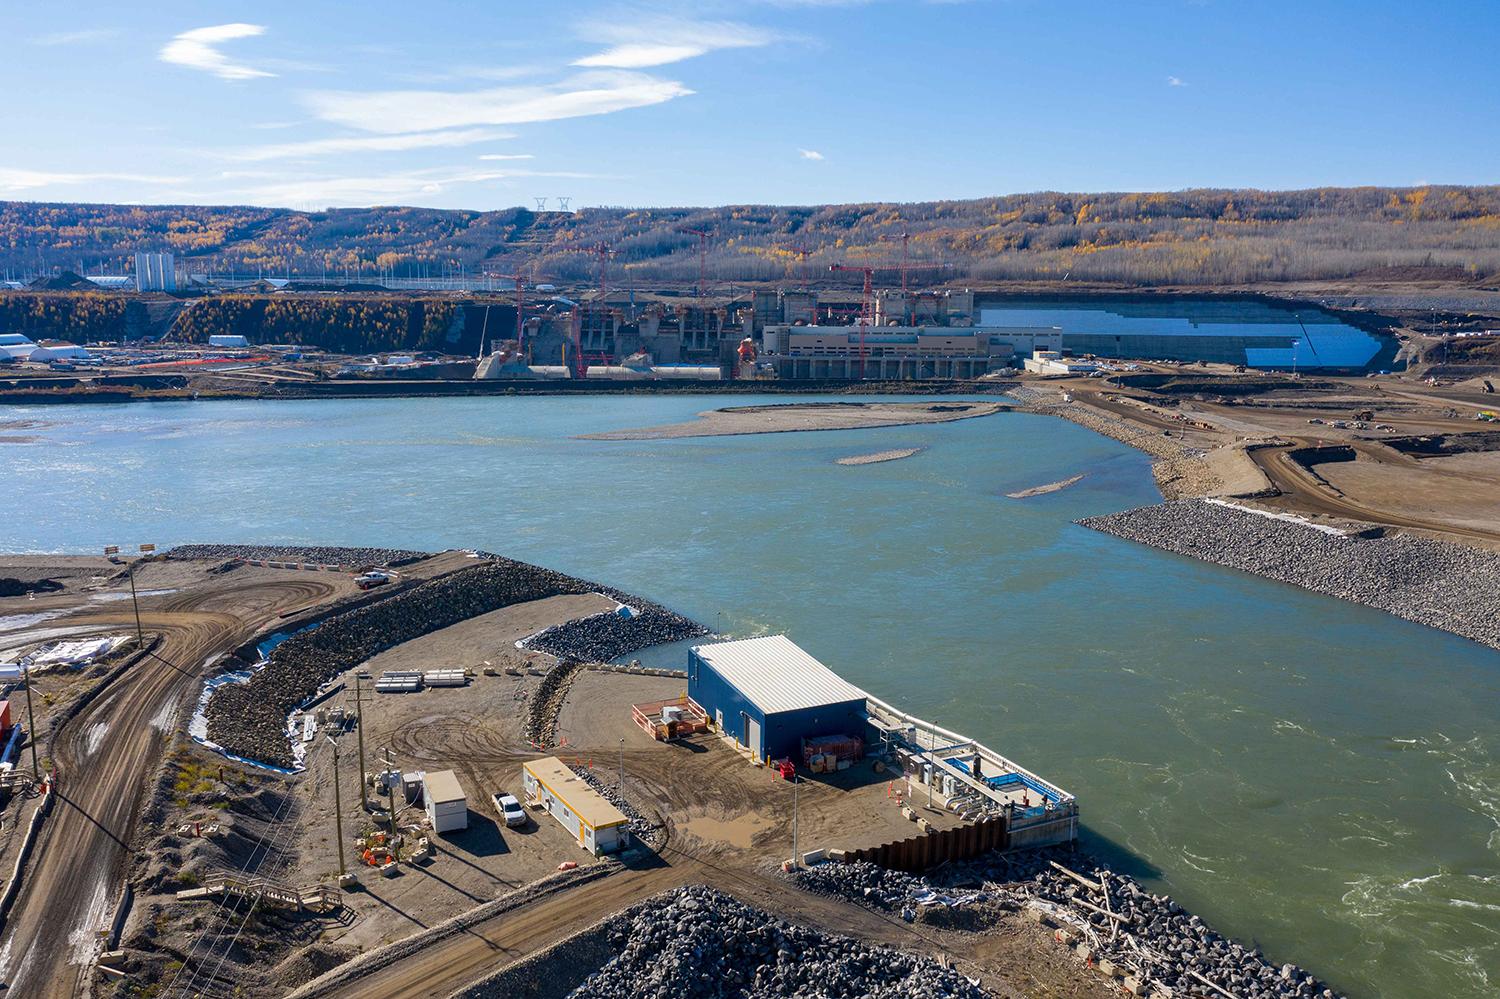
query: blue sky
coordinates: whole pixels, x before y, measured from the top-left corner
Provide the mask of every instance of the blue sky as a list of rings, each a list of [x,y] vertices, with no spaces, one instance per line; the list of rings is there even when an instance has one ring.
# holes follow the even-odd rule
[[[8,0],[0,14],[0,87],[5,95],[0,145],[0,199],[262,204],[303,208],[379,204],[490,209],[570,195],[573,207],[933,200],[1041,190],[1165,190],[1204,186],[1299,187],[1360,184],[1491,183],[1500,180],[1500,3],[1204,0],[864,0],[529,2],[258,0],[251,2],[49,3]]]

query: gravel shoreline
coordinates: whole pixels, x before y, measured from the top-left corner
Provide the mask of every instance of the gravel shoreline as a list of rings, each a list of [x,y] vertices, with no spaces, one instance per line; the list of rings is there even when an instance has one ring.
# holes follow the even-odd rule
[[[1406,534],[1392,534],[1381,537],[1343,537],[1304,523],[1264,516],[1227,505],[1200,500],[1181,500],[1078,521],[1080,525],[1139,543],[1258,575],[1375,608],[1407,620],[1446,631],[1500,650],[1500,554]]]
[[[350,547],[264,545],[187,544],[175,546],[165,553],[167,558],[198,560],[225,560],[234,558],[252,560],[295,561],[325,565],[356,566],[400,566],[428,557],[429,553],[398,549]]]

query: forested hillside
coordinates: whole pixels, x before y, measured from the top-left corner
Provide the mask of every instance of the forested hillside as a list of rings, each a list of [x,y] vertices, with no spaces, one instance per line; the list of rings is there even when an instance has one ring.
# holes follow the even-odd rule
[[[434,276],[453,270],[530,271],[538,281],[583,280],[596,273],[597,257],[581,250],[602,243],[611,247],[611,274],[636,280],[691,283],[698,274],[697,238],[679,228],[710,231],[708,270],[713,280],[798,280],[826,275],[830,262],[895,266],[902,258],[903,234],[911,263],[937,265],[926,274],[945,281],[1068,280],[1138,285],[1222,285],[1386,275],[1460,282],[1483,281],[1500,275],[1500,187],[1457,187],[1320,189],[1288,192],[1210,190],[1140,194],[1030,194],[965,201],[808,207],[734,206],[704,209],[585,209],[575,214],[537,213],[519,208],[490,212],[379,208],[310,212],[248,207],[156,207],[0,202],[0,265],[14,275],[72,268],[126,270],[128,256],[139,250],[172,250],[192,268],[305,275]]]

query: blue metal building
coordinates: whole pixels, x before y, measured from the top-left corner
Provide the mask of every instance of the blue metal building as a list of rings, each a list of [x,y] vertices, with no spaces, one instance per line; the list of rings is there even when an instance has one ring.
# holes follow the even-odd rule
[[[800,739],[841,733],[863,738],[867,727],[866,695],[782,635],[692,647],[688,657],[688,695],[703,708],[718,730],[749,750],[757,761],[800,756]]]

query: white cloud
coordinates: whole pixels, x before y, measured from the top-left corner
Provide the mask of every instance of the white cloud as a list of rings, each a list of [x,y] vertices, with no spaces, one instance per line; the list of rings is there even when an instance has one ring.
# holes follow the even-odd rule
[[[710,49],[699,45],[684,45],[634,43],[618,45],[597,54],[576,60],[573,65],[584,67],[640,68],[658,66],[673,63],[705,54]]]
[[[248,162],[349,153],[406,151],[415,149],[450,148],[488,141],[515,138],[513,133],[493,129],[475,128],[389,135],[338,137],[258,146],[224,151],[219,154],[228,159]]]
[[[0,167],[0,192],[17,192],[55,186],[73,186],[101,182],[123,182],[145,184],[175,184],[183,182],[183,178],[123,173],[99,172],[59,172]]]
[[[585,26],[579,33],[588,40],[610,45],[604,51],[576,60],[576,66],[633,69],[670,64],[722,49],[760,47],[776,41],[779,36],[774,32],[740,23],[723,21],[713,22],[659,18],[624,22],[594,22]]]
[[[534,158],[534,154],[482,154],[477,158],[482,161],[502,161],[529,160]]]
[[[195,29],[176,35],[158,54],[161,61],[208,72],[226,80],[241,80],[274,76],[275,74],[232,61],[216,48],[219,44],[238,39],[258,36],[266,32],[263,26],[244,23],[231,23]]]
[[[799,149],[799,154],[802,159],[814,161],[823,161],[826,157],[819,151],[807,149]]]
[[[522,177],[586,178],[594,175],[572,172],[548,172],[520,170],[421,170],[375,176],[321,177],[287,180],[242,188],[232,193],[245,197],[250,203],[275,206],[304,205],[362,207],[378,204],[410,203],[415,199],[428,199],[443,194],[452,187],[501,182]]]
[[[1168,86],[1175,87],[1184,87],[1188,85],[1183,80],[1176,76],[1167,76],[1167,82]]]
[[[30,38],[29,42],[34,45],[51,47],[90,44],[105,41],[118,36],[118,30],[111,28],[95,28],[46,34]]]
[[[584,73],[551,85],[494,88],[467,92],[435,91],[319,91],[303,98],[314,114],[326,121],[371,132],[388,134],[489,125],[508,125],[596,115],[658,104],[693,93],[682,84],[640,73],[619,71]]]

